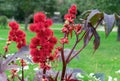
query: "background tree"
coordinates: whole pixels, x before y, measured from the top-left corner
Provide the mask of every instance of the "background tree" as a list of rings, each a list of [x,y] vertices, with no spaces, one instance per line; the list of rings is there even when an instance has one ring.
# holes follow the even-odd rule
[[[15,10],[16,12],[16,8],[10,4],[5,0],[0,0],[0,16],[4,16],[3,15],[8,17],[11,18],[11,17],[16,15]]]
[[[6,29],[8,18],[5,16],[0,16],[0,28],[5,28]]]
[[[3,14],[7,15],[5,13],[7,12],[10,12],[8,13],[9,15],[12,11],[12,14],[9,16],[14,16],[17,20],[22,21],[24,21],[25,25],[25,30],[27,30],[28,24],[30,20],[31,19],[33,14],[38,11],[42,11],[46,12],[46,13],[49,17],[53,16],[53,14],[56,9],[56,0],[44,0],[46,1],[42,0],[3,0],[0,2],[2,6],[0,10],[2,9],[3,10],[4,8],[5,14],[4,12]],[[6,4],[9,4],[10,7],[5,8],[7,7],[5,6],[9,6]],[[7,8],[8,8],[10,9],[8,10]]]

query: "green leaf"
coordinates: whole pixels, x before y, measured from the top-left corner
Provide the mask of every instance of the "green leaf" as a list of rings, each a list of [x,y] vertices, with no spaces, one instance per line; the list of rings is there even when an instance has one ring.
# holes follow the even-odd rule
[[[114,26],[115,22],[115,15],[114,14],[110,15],[109,15],[105,13],[104,12],[104,17],[105,27],[104,25],[105,29],[106,36],[108,36],[112,30]]]

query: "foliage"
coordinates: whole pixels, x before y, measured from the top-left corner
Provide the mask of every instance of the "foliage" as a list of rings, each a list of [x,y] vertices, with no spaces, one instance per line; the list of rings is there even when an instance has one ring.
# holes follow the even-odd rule
[[[26,18],[24,17],[27,17],[32,14],[34,14],[34,12],[39,11],[43,11],[47,12],[50,17],[54,14],[53,13],[56,9],[55,5],[56,7],[56,0],[45,0],[47,1],[38,0],[32,1],[34,0],[26,0],[28,1],[24,0],[6,0],[8,1],[4,0],[3,1],[1,4],[0,2],[1,6],[1,10],[0,8],[1,12],[7,12],[5,13],[3,14],[5,14],[8,12],[10,15],[11,16],[15,16],[16,19],[22,21]],[[54,2],[54,6],[53,4]]]
[[[8,19],[6,16],[0,16],[0,20],[1,28],[6,28],[7,23]]]
[[[77,12],[77,10],[76,5],[72,5],[68,11],[68,12],[64,17],[65,21],[64,26],[62,29],[62,33],[65,35],[60,39],[60,44],[62,44],[55,49],[57,50],[53,50],[54,48],[54,46],[57,42],[56,36],[55,38],[54,35],[53,31],[49,28],[52,24],[51,20],[47,18],[45,14],[41,12],[36,13],[34,16],[34,20],[33,24],[30,25],[30,28],[31,32],[35,32],[36,34],[35,38],[31,39],[31,43],[30,43],[29,47],[31,51],[30,52],[32,58],[32,62],[39,64],[40,68],[42,71],[36,73],[35,80],[37,79],[39,81],[56,81],[60,79],[60,81],[82,81],[75,78],[74,75],[77,72],[81,70],[71,69],[67,69],[67,65],[79,54],[80,54],[83,49],[87,46],[90,41],[92,41],[94,50],[95,51],[97,50],[100,44],[100,38],[98,33],[96,30],[99,24],[103,21],[105,22],[105,29],[106,35],[107,37],[110,33],[113,27],[115,20],[120,17],[119,16],[112,14],[114,15],[108,15],[97,10],[93,10],[85,12],[83,15],[85,15],[84,20],[83,18],[83,23],[79,24],[76,24],[74,20],[75,20]],[[4,47],[5,52],[3,56],[1,57],[4,57],[4,62],[0,61],[1,65],[0,67],[1,72],[0,76],[5,76],[0,79],[4,79],[6,81],[10,79],[8,78],[6,78],[6,76],[4,72],[6,69],[7,71],[6,66],[12,62],[14,65],[17,57],[21,58],[20,59],[20,66],[22,69],[22,77],[19,77],[19,76],[16,69],[12,69],[11,75],[12,75],[11,79],[14,81],[15,77],[16,78],[21,81],[25,81],[24,72],[24,67],[27,65],[23,57],[27,54],[28,56],[29,50],[27,46],[26,47],[25,33],[20,30],[22,32],[18,32],[19,25],[15,22],[10,22],[9,25],[11,29],[8,36],[9,40],[7,40],[7,44],[5,48]],[[52,75],[51,73],[49,73],[51,68],[52,70],[52,66],[51,62],[59,61],[57,59],[61,54],[62,62],[62,71],[58,72],[54,72],[55,74],[56,75]],[[17,45],[18,51],[18,52],[12,56],[8,57],[6,57],[6,53],[8,52],[8,46],[12,43],[10,42],[15,42],[21,45],[20,46],[19,48]],[[67,56],[65,56],[65,45],[67,45],[69,44],[69,40],[72,39],[72,38],[74,34],[76,38],[71,50],[67,51]],[[81,47],[76,51],[75,50],[76,46],[81,42],[83,42]],[[94,38],[95,39],[91,40],[93,36]],[[6,67],[3,69],[1,68]],[[47,72],[48,70],[48,74]]]

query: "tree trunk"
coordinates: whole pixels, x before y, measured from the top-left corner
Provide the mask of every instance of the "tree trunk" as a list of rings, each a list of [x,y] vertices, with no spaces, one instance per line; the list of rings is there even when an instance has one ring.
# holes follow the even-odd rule
[[[24,22],[25,26],[25,30],[29,29],[28,28],[28,25],[30,21],[30,19],[34,16],[32,15],[27,16],[29,17],[25,17],[25,21]]]
[[[28,19],[29,18],[25,17],[25,29],[27,32],[28,22],[29,24],[28,20]]]
[[[117,30],[117,40],[120,41],[120,18],[117,22],[118,29]]]

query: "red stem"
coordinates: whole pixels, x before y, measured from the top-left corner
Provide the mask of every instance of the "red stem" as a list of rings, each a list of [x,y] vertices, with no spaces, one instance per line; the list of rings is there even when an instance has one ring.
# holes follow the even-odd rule
[[[73,52],[75,48],[78,43],[78,36],[76,32],[75,33],[76,37],[76,41],[68,55],[67,60],[66,58],[66,62],[67,64],[70,57],[71,57],[72,53]]]
[[[45,78],[46,70],[44,67],[43,72],[43,78]]]
[[[67,61],[69,62],[81,52],[86,46],[85,45],[83,46],[82,47],[79,51],[74,54],[74,56],[73,56]]]
[[[24,66],[22,64],[22,81],[24,81]]]
[[[62,57],[62,67],[63,65],[62,70],[61,81],[65,80],[64,79],[65,74],[66,70],[66,63],[64,53],[64,42],[62,45],[61,55]],[[64,39],[66,36],[66,34],[64,34]]]
[[[95,29],[96,29],[103,19],[103,16],[98,22],[95,27]]]
[[[62,70],[61,81],[64,81],[65,71],[66,73],[66,68],[67,64],[64,64],[62,68]]]
[[[17,75],[18,80],[21,81],[22,81],[20,77],[18,76]]]

